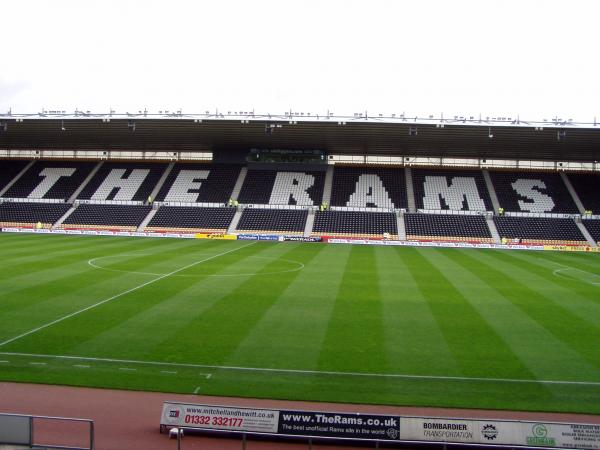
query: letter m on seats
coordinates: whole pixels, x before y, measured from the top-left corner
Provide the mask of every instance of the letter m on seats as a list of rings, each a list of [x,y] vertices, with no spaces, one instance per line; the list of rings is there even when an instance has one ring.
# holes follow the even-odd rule
[[[449,184],[446,176],[425,176],[423,204],[424,209],[430,209],[471,210],[486,211],[485,202],[480,197],[475,179],[471,177],[451,177]],[[446,205],[442,205],[442,199]]]

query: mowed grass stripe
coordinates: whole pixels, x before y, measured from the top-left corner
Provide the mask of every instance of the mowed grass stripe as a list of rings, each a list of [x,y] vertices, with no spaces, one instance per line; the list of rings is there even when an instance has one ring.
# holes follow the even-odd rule
[[[57,263],[51,263],[51,258],[44,257],[44,262],[31,268],[31,272],[25,276],[18,276],[0,282],[0,288],[3,294],[1,317],[10,312],[25,311],[39,307],[44,303],[48,304],[50,308],[63,305],[67,310],[59,310],[51,314],[57,316],[73,310],[79,306],[91,304],[102,296],[107,296],[117,289],[123,290],[148,279],[148,275],[133,275],[115,272],[103,271],[93,268],[86,263],[91,253],[86,249],[84,253],[73,260],[69,258],[57,258]],[[117,247],[103,246],[101,250],[107,253],[132,254],[126,258],[140,262],[148,259],[147,250],[137,256],[132,256],[145,248],[131,241]],[[171,251],[183,248],[180,243],[164,241],[152,243],[154,252]],[[163,260],[176,257],[178,253],[173,253],[169,256],[161,255],[157,260]],[[38,316],[42,311],[33,311]]]
[[[513,252],[508,256],[520,267],[525,269],[546,280],[563,293],[558,295],[564,297],[568,297],[570,303],[574,300],[578,301],[595,303],[597,306],[587,305],[594,308],[597,316],[600,315],[600,274],[595,274],[587,270],[581,269],[572,265],[568,266],[564,264],[542,258],[529,252],[522,254],[519,252]],[[565,272],[564,276],[560,272]]]
[[[548,292],[547,286],[543,288],[536,282],[538,277],[525,268],[503,262],[502,252],[497,252],[465,252],[462,265],[472,271],[476,271],[481,278],[493,287],[522,311],[552,334],[579,354],[583,358],[598,368],[600,364],[600,347],[598,343],[599,329],[589,322],[577,316],[563,306],[564,300],[555,296],[559,295]],[[597,316],[591,316],[589,320],[597,320]],[[537,286],[536,290],[529,286]]]
[[[100,247],[103,253],[110,252],[120,252],[124,250],[128,250],[133,251],[138,248],[145,248],[145,246],[134,240],[120,242],[116,241],[108,242],[88,242],[82,241],[76,244],[63,245],[53,249],[41,248],[27,256],[16,258],[8,258],[7,266],[2,268],[0,275],[0,283],[3,280],[13,280],[19,277],[26,277],[34,275],[32,269],[38,272],[45,270],[52,270],[80,262],[86,265],[90,255],[93,255]]]
[[[320,245],[317,252],[310,262],[284,290],[270,307],[244,340],[240,344],[230,359],[237,365],[244,366],[259,365],[263,367],[293,369],[307,369],[316,368],[329,320],[344,271],[344,266],[338,263],[347,258],[350,251],[350,246],[328,246]],[[295,259],[298,253],[305,251],[306,246],[298,246],[291,252],[286,254],[287,258]],[[310,377],[303,377],[304,385],[310,384]],[[255,356],[260,354],[260,362]]]
[[[445,266],[437,267],[428,258],[428,249],[410,249],[401,254],[406,255],[408,267],[427,301],[453,355],[464,376],[530,379],[535,379],[534,374],[522,363],[505,342],[452,284],[445,274]]]
[[[274,260],[267,257],[256,257],[262,251],[257,245],[241,250],[231,257],[225,257],[218,263],[214,262],[196,266],[191,270],[182,272],[183,277],[162,281],[160,288],[152,292],[153,302],[139,309],[135,315],[131,315],[95,335],[72,350],[72,354],[101,355],[108,357],[158,359],[163,359],[164,355],[181,348],[184,342],[179,339],[180,333],[184,329],[215,303],[241,285],[249,276],[242,276],[222,278],[212,276],[235,269],[238,273],[246,273],[259,270]],[[171,350],[163,349],[163,345],[171,340],[175,341]],[[206,339],[195,338],[194,344],[206,343]],[[123,341],[130,343],[127,347],[118,346]]]
[[[549,332],[512,303],[480,275],[484,269],[473,270],[465,260],[464,253],[472,250],[461,250],[447,251],[433,250],[427,254],[434,264],[445,267],[446,276],[456,288],[473,306],[496,332],[507,343],[523,364],[527,366],[538,379],[567,380],[594,380],[600,373],[597,369],[564,343]]]
[[[143,308],[155,301],[149,287],[173,274],[206,260],[210,260],[244,248],[236,243],[231,243],[225,247],[216,249],[212,257],[203,258],[194,263],[184,265],[173,271],[157,277],[152,277],[137,275],[130,275],[113,272],[108,272],[112,277],[123,278],[127,280],[126,288],[117,290],[114,286],[110,296],[95,297],[81,308],[72,308],[68,314],[58,316],[51,321],[41,325],[35,332],[26,335],[13,342],[7,343],[3,348],[14,348],[18,351],[24,351],[28,348],[45,349],[39,351],[48,352],[54,350],[55,354],[64,354],[69,348],[104,329],[111,327],[113,322],[125,320],[128,316],[136,313],[136,308]],[[169,258],[176,258],[178,253],[171,253]],[[156,254],[159,260],[164,260],[164,255]],[[219,244],[204,244],[212,247]],[[112,300],[121,300],[118,304]],[[135,284],[129,281],[136,280]],[[139,282],[141,276],[143,281]]]
[[[380,373],[389,371],[389,363],[387,358],[381,298],[374,254],[372,248],[360,246],[353,246],[345,263],[345,270],[339,290],[338,291],[319,359],[319,370],[331,370]],[[342,260],[337,264],[344,264]]]
[[[159,354],[167,354],[172,361],[200,362],[206,364],[225,365],[238,347],[261,319],[268,309],[285,289],[298,275],[299,271],[274,274],[280,266],[279,258],[284,258],[298,246],[298,244],[289,244],[259,243],[252,249],[257,251],[256,255],[265,256],[269,262],[257,270],[255,275],[250,276],[225,295],[221,297],[174,336],[155,348]],[[319,252],[318,246],[308,247],[292,257],[305,265]],[[222,283],[229,282],[225,278]],[[261,355],[255,355],[258,359]]]
[[[410,373],[428,375],[460,375],[460,372],[428,304],[418,287],[402,256],[403,248],[388,248],[383,247],[374,249],[376,256],[376,270],[379,276],[380,292],[383,309],[384,333],[390,369],[397,373]]]

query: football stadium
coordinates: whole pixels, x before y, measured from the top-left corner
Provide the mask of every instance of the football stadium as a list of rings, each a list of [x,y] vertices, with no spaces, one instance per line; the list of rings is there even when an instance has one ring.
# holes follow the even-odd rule
[[[250,434],[360,441],[385,446],[409,441],[593,448],[598,445],[600,404],[600,256],[597,249],[600,238],[600,128],[595,124],[557,123],[520,123],[510,118],[305,117],[289,114],[277,117],[239,113],[228,116],[84,115],[57,117],[3,116],[0,137],[1,312],[0,375],[4,382],[155,392],[166,402],[160,425],[164,432],[179,424],[181,430],[242,431]],[[227,405],[212,398],[230,398],[230,407],[262,408],[264,399],[323,403],[309,407],[267,406],[280,422],[252,424],[238,409],[195,415],[193,405]],[[359,431],[327,424],[351,424],[367,404],[385,408],[385,434],[376,426]],[[530,435],[524,443],[496,436],[509,422],[499,422],[494,410],[508,420],[528,418],[536,423],[517,422]],[[555,413],[567,413],[588,425],[556,425]],[[576,431],[550,436],[552,426]],[[164,434],[159,448],[176,447]],[[241,443],[217,437],[219,447]],[[474,418],[483,410],[487,422],[481,426]],[[398,407],[424,408],[397,415]],[[157,439],[160,409],[154,412]],[[221,415],[218,425],[202,422]],[[542,419],[546,428],[530,431]],[[347,415],[326,416],[343,409]],[[312,428],[292,420],[318,424]]]
[[[1,4],[0,83],[0,450],[343,450],[372,448],[415,450],[600,450],[600,62],[597,56],[600,1],[464,0],[195,1],[191,0],[19,0]]]

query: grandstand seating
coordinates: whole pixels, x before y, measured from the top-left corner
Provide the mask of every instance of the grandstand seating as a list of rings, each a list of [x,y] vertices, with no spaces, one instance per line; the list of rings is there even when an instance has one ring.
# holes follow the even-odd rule
[[[308,206],[320,205],[322,200],[325,176],[325,172],[315,171],[300,172],[296,171],[274,171],[249,169],[238,198],[239,202],[245,204],[297,205]]]
[[[519,239],[524,243],[568,244],[585,245],[587,241],[573,220],[564,218],[515,217],[502,216],[493,218],[501,238],[515,239]]]
[[[593,240],[597,243],[600,243],[600,220],[596,219],[594,220],[587,219],[581,221],[591,236]]]
[[[234,208],[218,207],[216,208],[198,207],[161,206],[156,213],[145,229],[147,231],[175,231],[198,232],[217,232],[222,233],[227,230],[232,220],[236,210]]]
[[[303,233],[308,215],[308,210],[265,209],[253,208],[244,208],[236,231],[241,233],[246,232],[266,231],[281,234],[296,234]]]
[[[506,211],[541,213],[559,213],[578,214],[579,212],[559,173],[539,172],[512,172],[490,171],[490,175],[501,207]]]
[[[397,239],[398,232],[397,227],[396,217],[395,213],[379,212],[349,211],[339,211],[329,210],[316,212],[312,234],[319,236],[349,236],[382,237],[388,233],[392,239]]]
[[[336,167],[334,171],[330,205],[344,207],[406,208],[407,204],[406,184],[403,168],[362,167]]]
[[[238,165],[180,164],[175,165],[158,194],[155,200],[159,201],[174,202],[225,203],[229,200],[242,166]]]
[[[117,229],[122,230],[135,231],[151,210],[152,206],[136,205],[123,205],[111,204],[107,205],[93,204],[80,204],[66,219],[62,224],[60,228],[73,229],[79,229],[83,228],[96,229]]]
[[[8,183],[10,183],[29,162],[25,160],[0,160],[0,190],[4,189]]]
[[[492,237],[484,216],[478,215],[459,215],[437,214],[404,214],[407,240],[439,240],[488,242],[492,242]]]
[[[434,210],[458,210],[493,211],[492,203],[481,171],[469,170],[414,169],[413,169],[412,174],[416,208]]]
[[[158,182],[167,165],[165,164],[136,162],[136,163],[109,162],[104,164],[85,187],[79,195],[77,199],[82,199],[99,201],[108,200],[139,201],[146,201],[148,197]]]
[[[596,174],[569,174],[568,177],[573,187],[577,193],[583,205],[585,210],[591,210],[593,214],[600,215],[600,175]]]
[[[0,204],[0,226],[7,227],[34,227],[38,222],[42,223],[43,228],[49,228],[69,210],[71,205],[64,203],[42,203],[28,202],[24,203],[18,202],[4,202]]]
[[[8,198],[53,199],[61,199],[66,201],[77,189],[82,183],[98,162],[80,161],[38,161],[10,187],[3,196]]]

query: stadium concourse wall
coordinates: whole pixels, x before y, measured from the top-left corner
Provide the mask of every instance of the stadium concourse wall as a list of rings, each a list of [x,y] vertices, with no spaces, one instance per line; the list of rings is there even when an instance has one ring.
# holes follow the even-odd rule
[[[146,232],[120,231],[101,229],[41,229],[22,227],[2,227],[0,231],[11,233],[31,233],[73,235],[103,236],[140,237],[167,238],[200,239],[227,240],[243,240],[313,242],[321,242],[335,244],[370,245],[389,246],[424,247],[459,248],[490,249],[549,251],[600,253],[600,247],[595,247],[580,245],[559,245],[525,244],[501,244],[474,242],[430,241],[406,241],[369,238],[335,237],[323,236],[319,237],[315,236],[306,237],[295,235],[243,234],[203,233]]]

